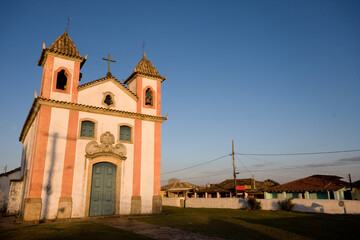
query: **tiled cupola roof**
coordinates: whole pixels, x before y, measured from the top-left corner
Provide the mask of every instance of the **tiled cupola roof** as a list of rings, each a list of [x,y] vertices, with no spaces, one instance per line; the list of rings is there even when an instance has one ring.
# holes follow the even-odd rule
[[[79,53],[74,43],[70,37],[69,37],[67,32],[63,33],[65,34],[59,36],[50,46],[49,48],[44,48],[41,55],[39,62],[38,60],[38,65],[41,66],[47,52],[50,52],[64,56],[74,58],[76,58],[83,61],[85,60]]]
[[[127,84],[136,74],[140,74],[151,77],[161,79],[159,80],[164,80],[167,78],[161,76],[153,65],[150,60],[147,59],[145,53],[143,57],[135,67],[133,72],[132,73],[126,80],[124,83]]]
[[[49,51],[63,55],[76,58],[82,58],[77,49],[71,38],[69,37],[67,32],[65,32],[65,33],[57,38],[51,45],[48,49]]]

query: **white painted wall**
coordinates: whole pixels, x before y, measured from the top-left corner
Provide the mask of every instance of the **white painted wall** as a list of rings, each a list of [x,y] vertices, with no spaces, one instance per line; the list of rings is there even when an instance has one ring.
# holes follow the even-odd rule
[[[17,171],[10,173],[5,173],[1,174],[0,179],[0,211],[6,209],[8,203],[8,199],[10,188],[10,180],[17,179],[21,178],[20,177],[20,170],[17,170]]]
[[[101,83],[102,84],[95,85],[82,89],[78,93],[78,103],[83,104],[100,107],[107,107],[106,105],[102,104],[105,92],[110,92],[114,94],[115,106],[109,109],[114,109],[133,112],[136,112],[136,101],[131,97],[120,87],[112,81],[108,80]]]
[[[141,213],[152,213],[152,201],[154,190],[154,126],[155,126],[154,122],[142,121],[142,135],[141,168],[141,189],[140,191],[142,203],[141,206]]]
[[[69,119],[69,110],[57,108],[52,108],[49,128],[49,132],[46,155],[44,172],[43,183],[43,188],[41,197],[42,199],[42,206],[41,217],[51,219],[56,218],[57,215],[59,198],[61,194],[61,188],[66,145],[67,135],[67,130]]]
[[[294,204],[293,211],[301,212],[325,213],[330,214],[344,214],[344,208],[339,206],[339,200],[332,200],[310,199],[293,199],[292,201]],[[218,208],[239,209],[243,209],[247,208],[247,199],[223,198],[218,199],[214,198],[191,198],[186,200],[185,206],[189,208]],[[360,214],[360,201],[354,200],[342,200],[345,204],[347,214]],[[256,199],[261,202],[262,208],[264,210],[279,210],[278,201],[282,199]],[[180,202],[181,198],[163,198],[163,206],[180,206]]]

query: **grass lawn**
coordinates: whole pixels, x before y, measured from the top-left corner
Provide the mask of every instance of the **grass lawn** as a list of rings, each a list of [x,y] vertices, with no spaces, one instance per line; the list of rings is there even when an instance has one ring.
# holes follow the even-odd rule
[[[141,235],[134,234],[130,232],[125,231],[115,228],[103,225],[99,223],[90,222],[84,221],[76,221],[72,222],[50,223],[35,225],[22,225],[14,227],[8,228],[0,228],[0,239],[3,240],[7,239],[16,240],[20,240],[45,239],[54,240],[59,239],[64,240],[64,239],[68,240],[83,239],[91,240],[96,239],[117,240],[121,239],[125,240],[150,239]]]
[[[142,221],[159,225],[183,229],[208,235],[231,239],[359,239],[360,234],[359,230],[360,222],[360,215],[335,215],[319,214],[301,213],[277,211],[254,211],[242,210],[220,209],[199,209],[189,208],[183,209],[172,207],[164,207],[163,210],[164,215],[137,219]]]

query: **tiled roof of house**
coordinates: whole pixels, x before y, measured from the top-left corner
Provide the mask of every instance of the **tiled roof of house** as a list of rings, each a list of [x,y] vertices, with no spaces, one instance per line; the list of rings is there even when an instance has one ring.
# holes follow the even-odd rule
[[[176,182],[162,186],[161,189],[163,191],[177,191],[193,189],[199,188],[199,186],[189,183],[185,182],[181,182],[177,181]]]
[[[158,72],[153,65],[150,60],[147,59],[145,55],[143,57],[135,67],[133,73],[128,77],[124,83],[127,84],[136,74],[140,74],[164,80],[167,77],[162,77]]]
[[[283,191],[287,192],[294,191],[294,192],[301,191],[335,191],[344,188],[350,187],[350,184],[339,179],[343,177],[341,177],[330,175],[314,175],[308,177],[297,180],[280,185],[273,187],[264,189],[265,191],[270,192],[283,192]]]
[[[234,180],[232,179],[228,179],[218,184],[211,184],[210,187],[204,187],[199,189],[198,192],[206,192],[211,193],[220,192],[233,192],[234,190]],[[254,181],[250,178],[246,179],[237,179],[236,182],[237,186],[248,185],[252,186],[252,189],[245,190],[247,191],[245,192],[256,191],[260,191],[265,188],[267,187],[274,186],[274,182],[262,181],[255,181],[255,189],[253,189],[253,182]]]
[[[82,57],[81,57],[74,43],[70,37],[69,37],[67,32],[63,33],[65,34],[59,36],[50,46],[49,48],[44,48],[37,65],[41,66],[43,61],[45,57],[45,52],[50,52],[65,56],[79,59],[83,61],[86,59]]]
[[[6,176],[15,172],[20,171],[21,171],[21,167],[17,167],[19,168],[16,168],[12,170],[8,171],[4,173],[2,173],[1,172],[0,177],[2,176]]]

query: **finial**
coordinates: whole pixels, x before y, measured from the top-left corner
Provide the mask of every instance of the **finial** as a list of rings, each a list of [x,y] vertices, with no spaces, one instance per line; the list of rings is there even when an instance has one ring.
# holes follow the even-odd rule
[[[44,41],[43,44],[43,49],[46,49],[46,46]]]
[[[166,119],[168,119],[168,112],[166,115]]]
[[[37,90],[35,90],[34,94],[36,99],[38,96],[36,91]]]
[[[68,17],[67,27],[65,29],[65,33],[68,34],[70,21],[71,19],[72,18]]]
[[[87,52],[84,58],[87,59],[88,55]]]
[[[143,58],[146,58],[145,49],[145,43],[144,41],[142,46],[143,50]]]

